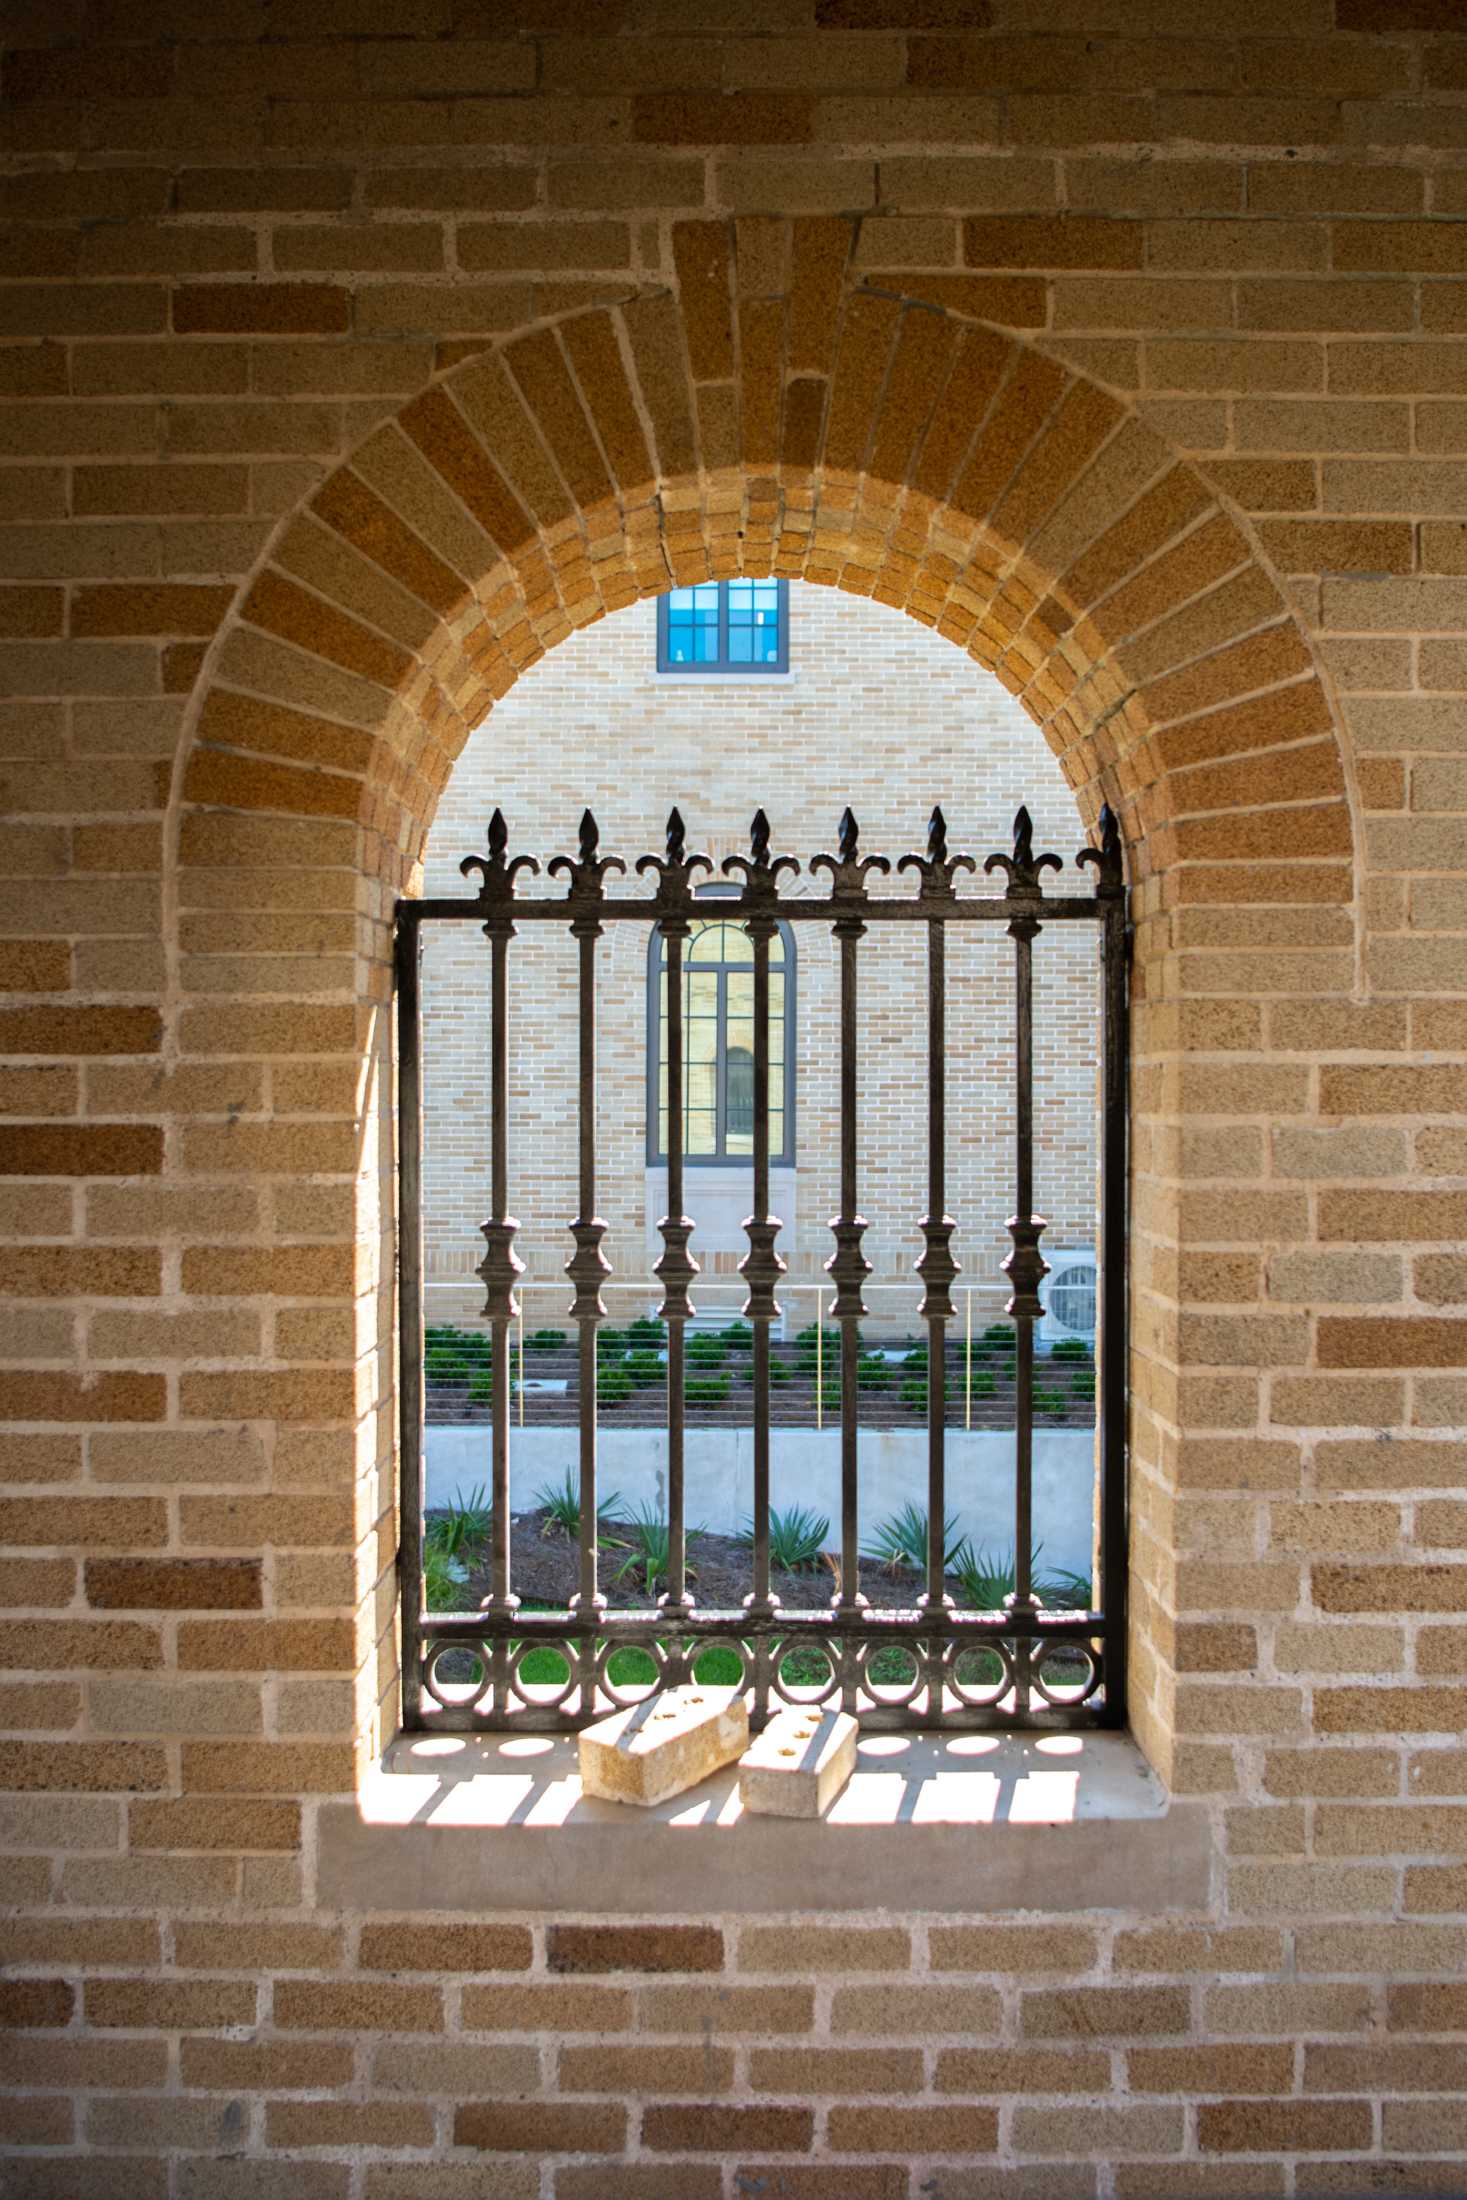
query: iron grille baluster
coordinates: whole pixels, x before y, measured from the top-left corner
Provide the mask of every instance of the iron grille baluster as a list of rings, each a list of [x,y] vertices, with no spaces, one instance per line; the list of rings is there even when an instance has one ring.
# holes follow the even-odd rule
[[[405,1586],[401,1601],[402,1658],[400,1680],[404,1728],[416,1726],[422,1713],[423,1500],[424,1384],[421,1019],[420,998],[421,929],[414,909],[407,904],[400,910],[394,941],[394,968],[397,999],[397,1095],[400,1207],[398,1222],[399,1329],[399,1387],[401,1422],[401,1467],[399,1561]]]
[[[516,1285],[525,1267],[513,1248],[520,1222],[508,1210],[508,946],[516,930],[512,913],[517,872],[539,872],[539,862],[526,854],[507,860],[508,830],[502,812],[496,808],[488,830],[489,857],[469,856],[459,866],[465,876],[476,870],[482,875],[478,903],[484,917],[483,930],[491,945],[491,1216],[481,1227],[487,1250],[477,1270],[487,1289],[484,1312],[490,1323],[493,1357],[491,1383],[492,1470],[491,1595],[481,1609],[495,1618],[510,1618],[520,1604],[511,1587],[510,1434],[510,1326],[518,1311]],[[492,1645],[492,1695],[496,1707],[507,1707],[509,1695],[509,1642],[498,1635]]]
[[[1015,1106],[1016,1210],[1007,1225],[1014,1247],[1002,1265],[1014,1288],[1005,1310],[1014,1318],[1016,1333],[1015,1415],[1015,1589],[1006,1603],[1015,1614],[1029,1616],[1039,1609],[1032,1588],[1033,1402],[1034,1323],[1044,1311],[1038,1288],[1049,1269],[1038,1248],[1048,1218],[1033,1213],[1033,1021],[1032,942],[1041,928],[1042,871],[1062,868],[1059,857],[1047,852],[1035,857],[1032,844],[1032,819],[1024,806],[1015,815],[1013,853],[989,855],[984,870],[1004,869],[1007,879],[1005,901],[1012,911],[1007,928],[1015,943]],[[1027,1632],[1015,1643],[1014,1668],[1016,1707],[1021,1711],[1028,1709],[1035,1645]]]
[[[638,874],[657,872],[656,919],[665,950],[668,1015],[667,1054],[667,1211],[659,1225],[665,1248],[654,1268],[665,1292],[659,1311],[668,1333],[668,1587],[659,1604],[671,1612],[688,1612],[694,1603],[686,1588],[685,1471],[685,1327],[694,1312],[688,1289],[700,1270],[688,1247],[694,1225],[684,1211],[683,943],[691,931],[692,877],[695,870],[712,871],[711,860],[703,853],[687,854],[685,824],[675,806],[668,817],[665,857],[642,856],[637,863]]]
[[[596,945],[604,929],[601,919],[605,874],[627,868],[620,858],[599,856],[599,830],[589,807],[581,818],[577,859],[557,855],[548,866],[550,876],[566,875],[572,934],[578,944],[578,1214],[571,1226],[576,1248],[564,1269],[575,1290],[570,1311],[577,1324],[580,1511],[579,1526],[579,1588],[570,1608],[587,1620],[595,1619],[607,1605],[597,1581],[597,1328],[607,1312],[600,1291],[613,1270],[602,1248],[608,1225],[596,1212]],[[588,1633],[581,1642],[580,1673],[583,1709],[589,1714],[594,1710],[596,1657],[594,1636]]]
[[[831,1313],[841,1326],[841,1574],[832,1609],[843,1618],[852,1618],[868,1609],[859,1587],[858,1394],[859,1320],[867,1313],[862,1287],[873,1270],[861,1247],[867,1220],[857,1212],[857,946],[866,929],[864,914],[868,899],[865,877],[868,871],[890,872],[885,856],[860,857],[858,821],[848,806],[840,821],[837,855],[819,854],[812,859],[811,870],[828,869],[832,880],[828,906],[836,912],[833,930],[840,952],[840,1211],[830,1222],[837,1249],[824,1265],[836,1287]],[[842,1705],[849,1711],[857,1704],[858,1659],[853,1646],[847,1646],[841,1672]]]
[[[950,1289],[959,1271],[951,1250],[955,1219],[945,1211],[946,1034],[945,913],[957,900],[954,883],[958,870],[976,871],[975,859],[965,854],[949,857],[943,811],[937,806],[931,815],[926,856],[904,855],[898,869],[918,872],[918,901],[927,914],[928,962],[928,1205],[921,1223],[925,1249],[915,1266],[925,1285],[920,1315],[928,1324],[927,1424],[928,1428],[928,1538],[926,1586],[918,1605],[940,1616],[953,1606],[945,1586],[946,1526],[946,1325],[955,1315]],[[937,1717],[942,1706],[944,1640],[938,1632],[927,1645],[926,1685],[930,1713]]]
[[[917,895],[867,898],[866,873],[890,869],[883,857],[861,857],[855,817],[842,816],[838,855],[813,859],[832,874],[826,899],[783,896],[761,812],[751,840],[739,913],[754,943],[756,1108],[745,1310],[754,1327],[756,1548],[753,1592],[739,1611],[693,1611],[685,1561],[685,1331],[692,1309],[691,1220],[683,1213],[686,1082],[683,948],[695,909],[692,878],[709,860],[688,854],[682,818],[670,817],[665,857],[642,857],[637,870],[658,874],[655,894],[604,899],[594,818],[582,817],[579,859],[557,858],[571,884],[565,896],[517,894],[514,876],[534,861],[507,857],[508,831],[496,810],[485,856],[462,866],[483,874],[477,898],[402,903],[395,946],[401,1171],[400,1277],[404,1723],[411,1728],[573,1731],[607,1707],[606,1661],[618,1645],[641,1645],[669,1684],[688,1673],[696,1642],[726,1642],[740,1654],[761,1718],[785,1655],[800,1645],[816,1648],[831,1668],[824,1702],[849,1704],[868,1726],[990,1727],[1117,1724],[1124,1718],[1126,1015],[1127,920],[1119,832],[1108,810],[1101,817],[1093,891],[1045,894],[1030,819],[1020,811],[1011,852],[988,860],[1008,873],[1004,894],[957,897],[940,811],[933,816]],[[612,920],[655,927],[668,980],[668,1194],[658,1266],[668,1338],[669,1571],[666,1593],[653,1611],[607,1611],[596,1582],[596,1337],[606,1265],[596,1208],[595,1043],[596,939]],[[489,940],[492,1205],[481,1268],[495,1353],[492,1392],[494,1511],[490,1595],[478,1612],[423,1612],[421,1592],[423,1473],[420,925],[434,920],[478,922]],[[1003,1612],[959,1611],[946,1598],[942,1568],[947,1452],[941,1377],[954,1274],[946,1190],[945,976],[948,933],[954,924],[1003,925],[1014,942],[1017,1187],[1006,1272],[1016,1335],[1016,1583]],[[782,1609],[771,1591],[769,1546],[770,1334],[782,1264],[769,1205],[769,941],[779,924],[831,926],[841,962],[840,1195],[830,1272],[841,1333],[841,1570],[837,1597],[823,1610]],[[568,924],[579,946],[580,1183],[569,1274],[579,1334],[582,1520],[577,1592],[560,1611],[522,1610],[511,1586],[509,1559],[509,1328],[517,1312],[516,1220],[508,1211],[508,946],[518,924]],[[871,924],[923,924],[928,940],[928,1193],[920,1261],[928,1342],[928,1535],[924,1590],[917,1609],[871,1610],[859,1589],[856,1365],[867,1275],[857,1184],[858,941]],[[1103,984],[1099,1406],[1101,1595],[1086,1613],[1041,1608],[1032,1581],[1033,1377],[1045,1219],[1033,1213],[1033,940],[1043,924],[1095,924],[1101,933]],[[872,1663],[883,1644],[901,1646],[917,1669],[911,1692],[879,1694]],[[537,1688],[522,1677],[525,1652],[554,1645],[572,1668],[565,1689]],[[1046,1675],[1045,1660],[1061,1649],[1085,1662],[1085,1677]],[[441,1682],[478,1664],[485,1678],[466,1694]]]
[[[752,820],[750,857],[730,856],[722,865],[726,875],[743,874],[740,914],[753,954],[753,1208],[744,1225],[750,1248],[739,1266],[749,1288],[742,1313],[753,1325],[753,1589],[744,1606],[752,1617],[770,1618],[779,1604],[770,1587],[770,1324],[781,1312],[774,1291],[787,1266],[775,1247],[782,1220],[770,1213],[769,1092],[769,950],[778,927],[774,912],[781,872],[797,872],[799,865],[791,856],[770,857],[770,823],[762,807]],[[756,1642],[755,1714],[762,1719],[768,1702],[767,1645]]]

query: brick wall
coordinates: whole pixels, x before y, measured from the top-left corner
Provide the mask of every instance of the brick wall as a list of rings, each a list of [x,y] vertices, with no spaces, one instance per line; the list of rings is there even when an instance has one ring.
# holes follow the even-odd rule
[[[12,2192],[345,2200],[718,2192],[775,2146],[788,2193],[1343,2194],[1458,2186],[1463,2166],[1464,1376],[1467,561],[1467,37],[1456,1],[757,0],[738,17],[609,0],[593,21],[557,0],[235,0],[36,0],[5,15],[0,494],[5,920],[3,1532],[7,2020],[0,2125]],[[1137,929],[1132,1405],[1133,1727],[1174,1791],[1211,1815],[1215,1895],[1204,1911],[1068,1919],[721,1923],[565,1948],[495,1918],[429,1925],[316,1903],[314,1832],[321,1797],[348,1794],[394,1718],[386,927],[469,727],[574,631],[683,579],[744,569],[822,582],[902,611],[1010,690],[1042,729],[1088,821],[1104,795],[1123,818]]]
[[[840,806],[854,805],[868,851],[922,850],[933,801],[945,803],[954,853],[1008,849],[1015,809],[1027,801],[1040,846],[1062,852],[1072,891],[1089,891],[1073,861],[1083,834],[1075,803],[1042,736],[1021,705],[937,637],[887,607],[796,582],[790,585],[791,681],[671,680],[657,676],[654,605],[630,607],[567,640],[502,702],[459,757],[425,850],[424,891],[461,896],[460,857],[480,847],[496,804],[512,819],[516,847],[573,846],[581,807],[594,804],[606,853],[660,851],[669,807],[681,803],[695,844],[714,860],[747,849],[749,820],[762,802],[777,821],[777,848],[797,851],[806,867],[790,890],[824,897],[829,879],[807,870],[811,855],[834,844]],[[926,1210],[925,941],[875,930],[861,956],[860,1195],[876,1312],[910,1329],[920,1300],[918,1219]],[[432,1319],[474,1318],[482,1308],[479,1223],[488,1212],[487,953],[477,927],[430,935],[424,965],[426,1267]],[[568,1221],[576,1211],[576,965],[570,940],[526,926],[515,948],[510,1081],[514,1190],[531,1325],[563,1318]],[[1013,1189],[1012,949],[998,930],[954,943],[949,994],[950,1209],[960,1220],[953,1247],[982,1319],[1003,1305]],[[1036,1207],[1050,1218],[1047,1244],[1070,1250],[1096,1241],[1095,1067],[1100,1023],[1095,931],[1051,926],[1036,950]],[[661,1248],[664,1178],[646,1164],[647,929],[611,929],[600,952],[599,1211],[610,1224],[605,1249],[621,1279],[645,1281]],[[774,1181],[792,1284],[823,1283],[838,1195],[838,968],[829,933],[802,925],[794,942],[797,1015],[795,1168]],[[698,1168],[688,1176],[698,1259],[719,1290],[701,1303],[736,1312],[750,1166],[743,1164],[735,1197]],[[808,1288],[789,1299],[795,1326],[815,1316]],[[652,1302],[616,1291],[613,1309],[624,1317]],[[871,888],[910,896],[912,880],[894,875]]]

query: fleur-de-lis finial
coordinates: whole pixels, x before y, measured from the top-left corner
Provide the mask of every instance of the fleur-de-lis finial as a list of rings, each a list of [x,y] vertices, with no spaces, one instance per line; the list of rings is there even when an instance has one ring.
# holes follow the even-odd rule
[[[1121,837],[1118,819],[1108,803],[1103,803],[1099,815],[1100,847],[1087,846],[1080,851],[1077,860],[1081,866],[1094,866],[1096,873],[1095,889],[1097,897],[1119,896],[1124,890],[1124,869]]]
[[[919,873],[918,899],[926,903],[955,901],[955,877],[960,870],[976,871],[976,861],[968,854],[948,855],[945,816],[938,805],[931,814],[926,855],[909,854],[900,858],[899,871],[914,869]]]
[[[1034,900],[1042,897],[1042,873],[1045,869],[1062,870],[1061,858],[1047,850],[1036,857],[1033,847],[1033,822],[1026,806],[1020,806],[1014,821],[1012,854],[997,852],[987,858],[983,867],[987,874],[1001,868],[1007,875],[1006,898],[1013,900]]]
[[[605,897],[603,880],[610,871],[625,872],[626,864],[616,856],[599,856],[599,828],[591,810],[586,808],[580,822],[578,855],[575,859],[561,854],[552,858],[547,867],[550,877],[565,875],[569,881],[568,901],[572,909],[584,915],[593,915]]]
[[[656,899],[660,918],[664,920],[686,915],[692,904],[692,878],[695,871],[711,872],[713,867],[710,857],[700,852],[687,853],[685,823],[678,808],[674,806],[668,817],[664,858],[646,855],[637,860],[636,868],[639,875],[656,872],[658,876]]]
[[[507,910],[515,897],[515,876],[523,869],[533,875],[539,872],[540,866],[536,858],[524,854],[507,859],[509,832],[502,810],[496,807],[491,818],[487,835],[488,856],[470,855],[462,859],[459,868],[465,878],[477,871],[481,878],[478,900],[481,907],[490,918]]]
[[[750,909],[772,906],[778,896],[778,880],[782,872],[796,873],[800,866],[794,857],[783,855],[770,858],[771,827],[766,813],[762,807],[756,811],[751,826],[749,857],[735,854],[724,859],[722,866],[724,873],[731,876],[742,871],[744,878],[741,906]]]
[[[859,908],[868,898],[864,875],[869,871],[890,873],[890,861],[881,854],[863,857],[859,853],[859,824],[849,805],[843,813],[838,826],[838,854],[820,853],[811,858],[810,871],[825,869],[831,873],[830,899],[833,904]]]

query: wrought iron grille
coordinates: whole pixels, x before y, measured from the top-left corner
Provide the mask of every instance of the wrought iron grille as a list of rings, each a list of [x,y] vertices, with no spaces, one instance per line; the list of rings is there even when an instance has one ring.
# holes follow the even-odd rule
[[[673,810],[663,853],[636,860],[649,892],[607,895],[606,877],[627,865],[601,853],[594,816],[583,814],[578,852],[547,864],[565,895],[520,891],[539,861],[511,850],[506,822],[496,809],[485,855],[466,856],[459,869],[481,877],[476,896],[401,901],[395,939],[399,1116],[402,1688],[406,1729],[570,1731],[656,1687],[688,1680],[711,1645],[734,1653],[756,1727],[782,1702],[838,1704],[872,1727],[970,1728],[1117,1725],[1125,1718],[1125,1440],[1128,929],[1120,832],[1108,807],[1073,892],[1044,891],[1044,873],[1064,868],[1056,854],[1034,852],[1029,812],[1019,809],[1010,849],[988,855],[982,871],[1004,875],[1001,894],[958,893],[958,874],[978,870],[972,855],[949,853],[942,810],[932,814],[925,853],[904,854],[895,868],[915,876],[914,894],[870,893],[867,875],[893,869],[886,856],[862,854],[856,817],[843,813],[835,854],[815,854],[809,869],[829,874],[828,895],[801,899],[780,891],[797,860],[774,852],[764,811],[754,816],[749,853],[725,860],[740,896],[719,906],[743,925],[753,952],[753,1140],[743,1316],[752,1328],[752,1591],[739,1610],[700,1610],[690,1586],[685,1509],[687,1327],[694,1316],[694,1220],[685,1212],[683,947],[696,913],[695,877],[712,869]],[[860,943],[872,924],[917,926],[926,932],[926,1206],[918,1261],[930,1372],[943,1369],[957,1273],[947,1201],[947,947],[952,926],[1000,926],[1012,943],[1014,1208],[1007,1259],[1015,1365],[1014,1589],[997,1612],[956,1609],[943,1570],[948,1487],[943,1379],[928,1379],[926,1585],[909,1610],[872,1609],[861,1592],[858,1358],[868,1276],[857,1190]],[[656,1266],[666,1343],[667,1587],[655,1610],[613,1610],[598,1580],[597,1335],[610,1268],[597,1206],[597,949],[607,924],[655,926],[667,955],[667,1207]],[[492,1339],[490,1594],[474,1612],[424,1611],[424,1334],[421,945],[425,925],[478,924],[489,942],[489,1111],[491,1206],[480,1267]],[[840,1546],[835,1597],[823,1610],[783,1610],[772,1588],[770,1540],[770,1330],[780,1315],[780,1219],[770,1212],[769,946],[780,923],[827,926],[837,942],[839,983],[839,1183],[829,1273],[839,1334]],[[511,1330],[522,1268],[509,1201],[509,981],[512,946],[520,925],[559,927],[578,946],[578,1214],[568,1225],[578,1372],[579,1508],[578,1590],[563,1610],[522,1609],[510,1575]],[[1087,1610],[1047,1609],[1033,1574],[1035,1325],[1042,1315],[1044,1217],[1034,1212],[1034,943],[1046,926],[1093,926],[1100,956],[1096,1587]],[[616,1654],[635,1645],[653,1678],[628,1687],[616,1677]],[[556,1682],[530,1679],[532,1652],[556,1650]],[[896,1650],[902,1679],[882,1678],[882,1654]]]

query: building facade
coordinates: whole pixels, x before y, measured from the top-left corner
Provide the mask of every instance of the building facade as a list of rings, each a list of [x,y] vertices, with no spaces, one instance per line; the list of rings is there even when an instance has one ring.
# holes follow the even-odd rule
[[[1019,703],[935,636],[891,608],[794,581],[787,590],[788,671],[707,676],[658,671],[657,604],[632,606],[570,638],[498,705],[467,743],[446,788],[423,859],[426,894],[468,894],[458,860],[482,848],[496,806],[511,820],[514,848],[573,849],[582,807],[594,805],[605,853],[660,853],[673,805],[714,867],[700,891],[712,926],[738,885],[722,863],[747,850],[753,812],[765,806],[780,850],[803,861],[791,892],[823,900],[830,883],[809,858],[836,846],[841,809],[855,808],[865,849],[893,861],[871,892],[913,895],[898,857],[925,850],[930,810],[943,803],[953,852],[1007,851],[1021,802],[1033,815],[1037,846],[1062,853],[1073,891],[1089,891],[1074,861],[1086,828],[1052,753]],[[872,929],[861,955],[860,1185],[874,1327],[916,1325],[927,1162],[925,944],[916,928]],[[489,1211],[488,951],[476,927],[429,932],[424,968],[426,1275],[431,1320],[467,1320],[481,1307],[479,1223]],[[563,1319],[569,1220],[577,1213],[576,961],[570,936],[525,926],[514,947],[511,1088],[514,1200],[531,1326]],[[1014,1186],[1013,949],[998,928],[953,939],[948,987],[949,1205],[959,1224],[953,1248],[985,1321],[1002,1308]],[[659,1039],[651,1008],[656,974],[648,927],[611,927],[598,956],[598,1202],[617,1279],[608,1302],[621,1317],[656,1305],[657,1225],[666,1210],[665,1135],[651,1119]],[[771,1150],[791,1323],[813,1320],[838,1203],[838,952],[827,927],[801,924],[779,942],[782,1022],[770,1045],[789,1058]],[[685,952],[708,966],[689,1011],[689,1085],[709,1106],[688,1115],[688,1199],[707,1312],[737,1313],[751,1183],[752,1125],[729,1133],[731,1047],[751,1069],[752,1003],[737,1007],[747,945],[733,929]],[[1054,925],[1036,947],[1036,1200],[1055,1248],[1095,1246],[1098,942]],[[720,1008],[711,946],[726,962]],[[980,869],[962,891],[995,891]],[[608,891],[645,891],[634,874]]]

